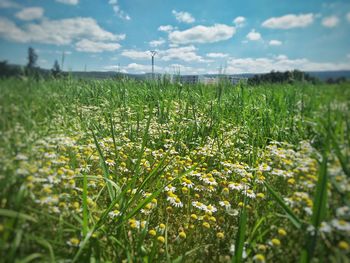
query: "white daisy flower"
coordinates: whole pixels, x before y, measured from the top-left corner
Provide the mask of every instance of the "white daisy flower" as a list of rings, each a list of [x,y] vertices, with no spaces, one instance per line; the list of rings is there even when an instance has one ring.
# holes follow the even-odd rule
[[[350,223],[346,221],[337,219],[333,219],[331,223],[335,228],[341,231],[348,231],[346,232],[350,231]]]

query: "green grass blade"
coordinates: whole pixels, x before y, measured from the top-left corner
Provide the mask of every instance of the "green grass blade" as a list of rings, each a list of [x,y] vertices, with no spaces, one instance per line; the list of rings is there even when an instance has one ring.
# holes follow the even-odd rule
[[[0,215],[5,217],[16,218],[25,220],[35,222],[37,222],[37,220],[33,217],[23,213],[14,211],[12,210],[4,209],[0,209]]]
[[[245,204],[241,211],[239,219],[238,231],[237,232],[235,246],[235,251],[234,256],[232,262],[234,263],[238,263],[242,262],[243,258],[243,254],[245,238],[247,221],[247,214]]]
[[[293,224],[297,229],[300,229],[301,227],[301,222],[300,220],[289,207],[280,196],[277,192],[274,191],[270,185],[266,182],[264,182],[265,187],[266,187],[269,192],[273,197],[277,203],[281,206],[288,217]]]
[[[319,172],[314,199],[313,212],[311,220],[311,223],[315,230],[307,235],[305,247],[302,252],[301,258],[300,262],[305,263],[311,262],[314,255],[317,241],[318,237],[318,230],[321,223],[325,219],[327,208],[327,184],[328,180],[327,171],[327,158],[324,154]]]
[[[106,164],[105,159],[103,155],[102,151],[99,145],[96,137],[93,131],[91,130],[95,144],[99,154],[102,165],[103,170],[103,174],[106,179],[109,179],[109,170]],[[112,186],[109,181],[106,181],[108,191],[111,203],[114,198],[115,194],[113,190]]]
[[[39,253],[35,253],[28,255],[28,256],[21,260],[16,261],[16,263],[28,263],[43,257],[43,255]]]
[[[82,230],[84,238],[85,237],[87,233],[88,229],[88,212],[87,195],[87,177],[85,173],[83,176],[83,194],[82,198],[83,206],[83,226],[82,224],[83,232]]]

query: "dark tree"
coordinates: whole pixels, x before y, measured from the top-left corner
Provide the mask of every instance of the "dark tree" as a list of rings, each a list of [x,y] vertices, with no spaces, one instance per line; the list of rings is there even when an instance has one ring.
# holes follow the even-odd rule
[[[57,60],[55,60],[53,67],[51,70],[52,74],[54,77],[58,77],[61,73],[61,70],[59,64]]]
[[[27,68],[32,69],[36,67],[36,63],[38,58],[38,56],[35,51],[32,47],[29,47],[28,50],[28,61]]]

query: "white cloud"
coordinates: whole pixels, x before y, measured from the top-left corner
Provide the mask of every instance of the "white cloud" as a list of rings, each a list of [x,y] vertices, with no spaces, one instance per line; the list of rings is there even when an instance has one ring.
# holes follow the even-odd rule
[[[322,25],[329,28],[332,28],[338,25],[339,21],[339,18],[335,16],[328,16],[330,17],[325,17],[322,21]]]
[[[311,61],[305,58],[295,59],[289,59],[286,55],[281,55],[273,58],[235,58],[228,61],[226,72],[229,74],[250,73],[264,73],[269,72],[273,70],[278,71],[283,71],[297,69],[305,71],[315,71],[338,70],[346,70],[350,69],[350,62],[346,63],[320,62]]]
[[[236,27],[243,27],[245,23],[246,19],[246,18],[242,16],[240,16],[236,17],[233,21],[233,23],[234,23]]]
[[[57,2],[70,5],[77,5],[79,2],[79,0],[56,0],[56,2]]]
[[[19,19],[26,21],[28,21],[42,18],[44,13],[44,9],[40,7],[28,7],[30,8],[25,8],[15,14],[15,16]]]
[[[350,13],[349,11],[346,15],[346,18],[349,23],[350,23]]]
[[[127,72],[131,72],[142,73],[151,72],[152,69],[150,64],[148,65],[134,63],[130,63],[125,67],[122,68]],[[162,68],[156,65],[154,67],[155,72],[158,72],[162,70]]]
[[[270,40],[269,43],[270,46],[278,46],[282,45],[282,42],[278,40]]]
[[[199,25],[183,31],[179,31],[177,30],[169,33],[169,40],[174,43],[180,44],[199,43],[211,43],[226,40],[232,37],[235,33],[235,29],[234,27],[222,24],[216,24],[213,26],[205,26]]]
[[[139,60],[150,59],[150,53],[146,51],[127,50],[123,50],[125,51],[122,51],[121,55],[132,59]]]
[[[166,42],[165,41],[164,39],[160,39],[158,40],[154,40],[149,42],[149,45],[152,47],[157,47],[162,45]]]
[[[87,52],[91,52],[96,53],[107,51],[114,51],[120,48],[122,46],[121,45],[117,43],[113,43],[97,42],[86,39],[85,39],[78,41],[75,45],[77,51]]]
[[[225,73],[228,74],[255,73],[265,73],[273,70],[278,71],[282,71],[298,69],[304,71],[319,71],[342,70],[350,70],[350,59],[347,63],[319,62],[311,61],[305,58],[291,59],[284,55],[280,55],[268,58],[264,57],[258,58],[235,58],[229,59],[225,68]],[[201,74],[210,73],[217,74],[219,70],[212,68],[206,68],[187,66],[175,63],[173,63],[167,66],[158,66],[156,61],[155,70],[156,72],[165,73],[176,74],[180,72],[182,74]],[[118,70],[122,72],[144,73],[151,72],[151,64],[143,64],[131,63],[124,67],[114,66],[108,66],[103,69],[108,70]]]
[[[187,66],[180,64],[175,63],[165,66],[166,67],[161,67],[157,65],[155,65],[155,72],[160,73],[175,74],[193,74],[206,73],[206,70],[202,68]],[[145,64],[131,63],[126,66],[113,65],[104,67],[104,70],[108,70],[117,71],[125,73],[140,73],[138,74],[146,73],[150,73],[151,71],[151,65],[149,64]]]
[[[114,5],[113,8],[114,11],[117,16],[122,19],[127,20],[131,20],[131,17],[126,13],[122,10],[121,9],[118,5]]]
[[[181,11],[179,12],[175,11],[177,10],[172,10],[172,13],[175,17],[177,21],[185,23],[191,23],[195,22],[195,19],[190,13]]]
[[[38,23],[28,23],[20,27],[10,20],[9,19],[0,17],[0,37],[4,38],[11,41],[23,43],[32,42],[48,44],[63,45],[72,44],[70,43],[84,39],[96,42],[117,41],[123,40],[125,38],[125,34],[118,35],[107,31],[101,28],[93,18],[84,18],[80,17],[57,20],[45,20]]]
[[[283,54],[281,54],[273,57],[276,59],[279,60],[286,60],[289,58],[285,55]]]
[[[261,39],[261,35],[260,33],[255,31],[255,29],[252,29],[246,36],[249,40],[254,41],[262,40]]]
[[[173,26],[169,25],[161,25],[160,27],[159,25],[158,31],[169,32],[173,31],[175,28]]]
[[[131,18],[126,12],[122,10],[118,4],[118,0],[109,0],[108,4],[112,5],[113,10],[118,17],[124,20],[131,20]]]
[[[22,43],[31,41],[30,40],[30,35],[26,32],[21,29],[22,28],[17,27],[15,23],[8,19],[3,17],[0,17],[0,37],[4,38],[11,41],[20,42]]]
[[[206,56],[212,58],[223,58],[228,57],[228,54],[222,53],[207,53]]]
[[[180,60],[188,62],[209,62],[209,60],[204,59],[204,58],[196,53],[196,49],[192,44],[191,46],[177,47],[170,48],[166,50],[160,50],[159,49],[158,54],[161,60],[165,61],[176,60]]]
[[[187,62],[211,62],[211,60],[205,59],[201,56],[196,53],[197,49],[192,45],[189,46],[175,47],[163,50],[157,50],[156,58],[160,60],[165,61],[179,60]],[[121,55],[135,60],[143,60],[150,59],[150,55],[149,51],[126,50],[125,50],[121,52]]]
[[[0,8],[19,8],[20,6],[20,5],[13,1],[9,0],[0,0]]]
[[[302,14],[298,15],[293,14],[289,14],[279,17],[273,17],[266,20],[262,23],[262,26],[265,27],[275,29],[282,29],[299,28],[303,28],[308,26],[313,23],[314,19],[314,14],[310,13],[306,14]]]

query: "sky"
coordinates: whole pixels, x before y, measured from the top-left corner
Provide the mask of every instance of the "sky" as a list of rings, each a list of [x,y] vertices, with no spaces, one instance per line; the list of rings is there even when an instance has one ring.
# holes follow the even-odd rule
[[[151,71],[151,50],[157,51],[155,58],[155,71],[160,73],[177,74],[190,74],[223,73],[230,74],[271,72],[271,70],[282,71],[296,69],[307,71],[350,70],[350,1],[301,0],[143,0],[0,0],[0,60],[7,60],[8,63],[25,65],[27,61],[27,50],[30,45],[38,54],[38,66],[50,69],[56,58],[65,71],[118,71],[128,73],[147,73]]]

